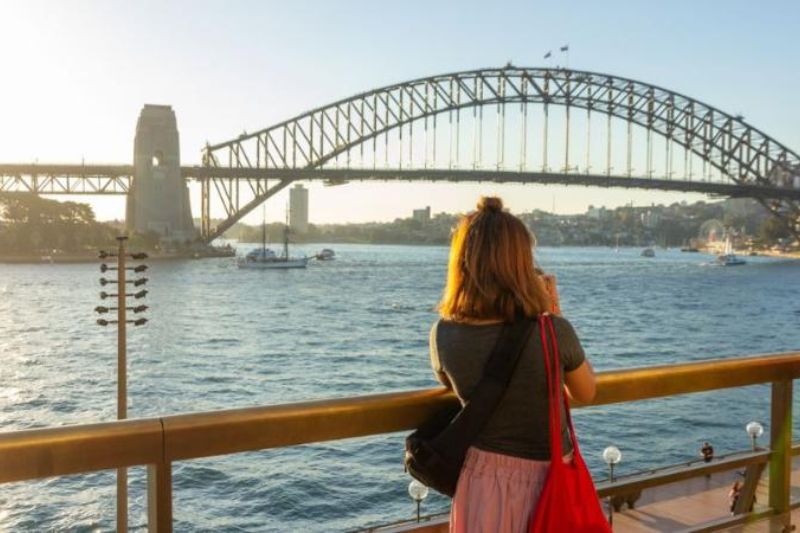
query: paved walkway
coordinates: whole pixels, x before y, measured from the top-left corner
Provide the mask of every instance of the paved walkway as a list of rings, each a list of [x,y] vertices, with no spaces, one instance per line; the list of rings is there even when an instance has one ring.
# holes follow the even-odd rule
[[[702,477],[649,489],[645,491],[633,510],[626,509],[614,515],[614,531],[618,533],[660,532],[689,530],[701,524],[730,517],[730,502],[728,495],[730,488],[736,480],[743,480],[743,468],[733,471],[714,474],[708,478]],[[781,530],[779,522],[773,519],[722,530],[733,532],[768,532]],[[755,511],[765,510],[768,499],[768,477],[766,471],[757,489]],[[793,463],[792,482],[792,501],[800,501],[800,458],[795,458]],[[800,508],[792,513],[792,524],[800,523]]]
[[[731,517],[728,493],[735,480],[743,480],[744,468],[705,476],[645,490],[633,509],[625,509],[614,514],[614,533],[643,533],[691,531],[698,527]],[[446,514],[434,517],[430,522],[421,524],[405,523],[391,527],[377,528],[382,533],[412,532],[421,533],[445,533],[448,529]],[[763,519],[754,523],[716,530],[732,533],[777,533],[782,531],[782,523],[777,519]],[[768,478],[766,470],[757,489],[754,511],[765,511],[768,499]],[[800,456],[793,460],[792,485],[792,501],[800,503]],[[792,513],[792,524],[800,524],[800,507]]]

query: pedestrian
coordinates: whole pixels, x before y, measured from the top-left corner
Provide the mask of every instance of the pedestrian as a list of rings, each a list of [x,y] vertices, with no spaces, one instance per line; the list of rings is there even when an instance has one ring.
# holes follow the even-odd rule
[[[446,286],[439,310],[441,317],[432,328],[430,338],[431,363],[437,379],[455,392],[462,404],[466,403],[481,377],[486,362],[505,324],[515,321],[519,315],[532,320],[541,314],[555,311],[555,284],[535,271],[533,253],[534,239],[522,221],[503,209],[502,201],[494,196],[480,199],[477,210],[463,217],[453,235]],[[450,528],[451,533],[526,533],[550,467],[549,404],[544,355],[539,333],[534,333],[526,344],[504,396],[469,451],[459,477],[451,509]],[[573,327],[565,318],[553,314],[552,321],[559,346],[561,373],[567,391],[572,398],[583,403],[591,402],[595,394],[595,376]],[[571,461],[572,447],[564,415],[560,431],[565,462]]]
[[[706,441],[700,450],[703,457],[705,463],[709,463],[713,460],[714,450],[710,443]]]

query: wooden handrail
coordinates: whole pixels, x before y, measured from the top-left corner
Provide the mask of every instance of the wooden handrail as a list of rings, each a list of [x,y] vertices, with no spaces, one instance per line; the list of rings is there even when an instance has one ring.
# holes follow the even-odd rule
[[[0,433],[0,482],[9,482],[80,473],[106,469],[154,463],[163,459],[163,427],[159,419],[135,419],[103,423],[17,431]]]
[[[407,430],[417,427],[435,411],[457,401],[452,393],[442,388],[388,394],[202,413],[162,417],[166,434],[165,457],[170,461],[267,448],[279,447]],[[758,384],[800,377],[800,353],[793,353],[721,360],[711,360],[675,365],[606,372],[598,374],[598,393],[593,405],[627,402],[667,396]]]
[[[438,388],[406,392],[169,416],[165,417],[0,433],[0,483],[121,467],[165,462],[408,430],[414,428],[440,408],[457,400],[448,390]],[[598,392],[594,405],[624,402],[800,378],[800,353],[795,353],[717,360],[599,373]]]
[[[739,358],[705,360],[689,363],[648,367],[599,373],[597,395],[591,405],[598,405],[642,400],[691,393],[746,386],[800,378],[800,351],[781,354],[769,354]]]

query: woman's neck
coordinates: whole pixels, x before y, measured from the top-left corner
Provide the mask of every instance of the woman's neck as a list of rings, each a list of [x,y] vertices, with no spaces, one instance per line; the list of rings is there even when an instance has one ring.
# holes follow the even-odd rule
[[[504,320],[500,318],[470,318],[463,318],[453,321],[460,323],[472,325],[486,325],[499,324],[504,322]]]

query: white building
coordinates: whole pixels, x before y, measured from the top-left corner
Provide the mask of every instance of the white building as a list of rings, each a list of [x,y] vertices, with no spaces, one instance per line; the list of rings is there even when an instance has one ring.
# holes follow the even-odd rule
[[[298,233],[304,233],[308,231],[309,208],[308,190],[302,184],[297,184],[290,190],[289,207],[289,224],[291,229]]]

